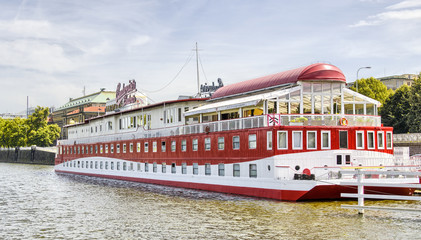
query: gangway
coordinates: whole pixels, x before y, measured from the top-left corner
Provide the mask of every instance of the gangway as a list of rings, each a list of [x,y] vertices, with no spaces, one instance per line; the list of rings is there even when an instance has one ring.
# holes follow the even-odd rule
[[[421,209],[405,208],[382,207],[372,206],[365,206],[364,203],[365,198],[373,199],[392,200],[402,200],[421,201],[421,196],[412,196],[394,195],[372,194],[364,194],[364,187],[389,187],[406,188],[421,189],[421,184],[380,183],[366,182],[363,181],[365,175],[372,175],[374,174],[392,176],[418,176],[418,179],[421,175],[421,172],[390,171],[362,171],[363,167],[359,168],[358,167],[353,170],[347,170],[339,171],[343,174],[352,174],[357,177],[357,182],[341,182],[340,185],[353,186],[357,186],[358,188],[357,194],[347,193],[341,193],[341,197],[348,198],[358,198],[358,205],[341,205],[342,208],[353,209],[358,209],[358,214],[364,214],[364,209],[371,210],[379,210],[402,211],[417,212],[421,212]]]

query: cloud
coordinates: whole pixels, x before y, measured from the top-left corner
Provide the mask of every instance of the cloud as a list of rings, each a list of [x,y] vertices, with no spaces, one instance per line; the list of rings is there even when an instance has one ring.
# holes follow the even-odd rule
[[[401,9],[417,7],[421,7],[421,1],[419,0],[407,0],[387,7],[386,9],[393,9],[391,10]]]
[[[146,35],[140,35],[142,36],[137,36],[130,40],[127,47],[127,51],[130,52],[135,48],[141,46],[142,46],[150,42],[151,41],[151,37]]]
[[[378,14],[373,16],[369,16],[367,20],[362,20],[357,23],[350,26],[350,27],[354,27],[369,26],[378,25],[388,21],[399,20],[421,20],[421,9],[415,9],[413,10],[389,11]]]

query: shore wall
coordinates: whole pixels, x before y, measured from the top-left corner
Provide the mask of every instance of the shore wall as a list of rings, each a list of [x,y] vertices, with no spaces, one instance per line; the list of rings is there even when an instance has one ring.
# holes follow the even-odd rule
[[[37,164],[46,165],[54,165],[55,156],[56,152],[55,148],[28,147],[23,148],[0,148],[0,162],[11,163]]]

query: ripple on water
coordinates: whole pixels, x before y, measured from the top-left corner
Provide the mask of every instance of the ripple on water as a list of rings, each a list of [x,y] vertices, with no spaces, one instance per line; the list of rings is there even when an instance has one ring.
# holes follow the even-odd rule
[[[307,202],[297,203],[266,200],[216,193],[137,183],[69,175],[56,175],[50,166],[7,164],[0,163],[0,207],[1,214],[0,239],[32,239],[36,238],[59,239],[383,239],[415,239],[420,237],[421,221],[416,213],[366,211],[365,218],[358,217],[355,210],[341,209],[340,204],[355,204],[355,202]],[[367,204],[398,206],[403,202],[390,201],[374,202],[367,201]],[[406,202],[410,207],[421,207],[419,202]]]

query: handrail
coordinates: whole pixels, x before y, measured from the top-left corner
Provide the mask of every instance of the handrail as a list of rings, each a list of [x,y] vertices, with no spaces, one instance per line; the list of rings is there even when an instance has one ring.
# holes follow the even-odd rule
[[[319,114],[266,114],[268,115],[263,115],[248,117],[201,123],[181,125],[172,127],[153,129],[146,130],[142,127],[138,127],[135,131],[97,136],[91,136],[74,139],[59,140],[60,144],[64,145],[81,144],[111,141],[127,140],[147,138],[162,137],[175,136],[193,134],[215,132],[266,127],[273,124],[268,120],[273,117],[278,117],[279,120],[277,125],[290,126],[294,126],[298,125],[303,126],[337,126],[344,125],[342,119],[346,118],[346,124],[349,126],[381,126],[380,116],[357,115]]]

